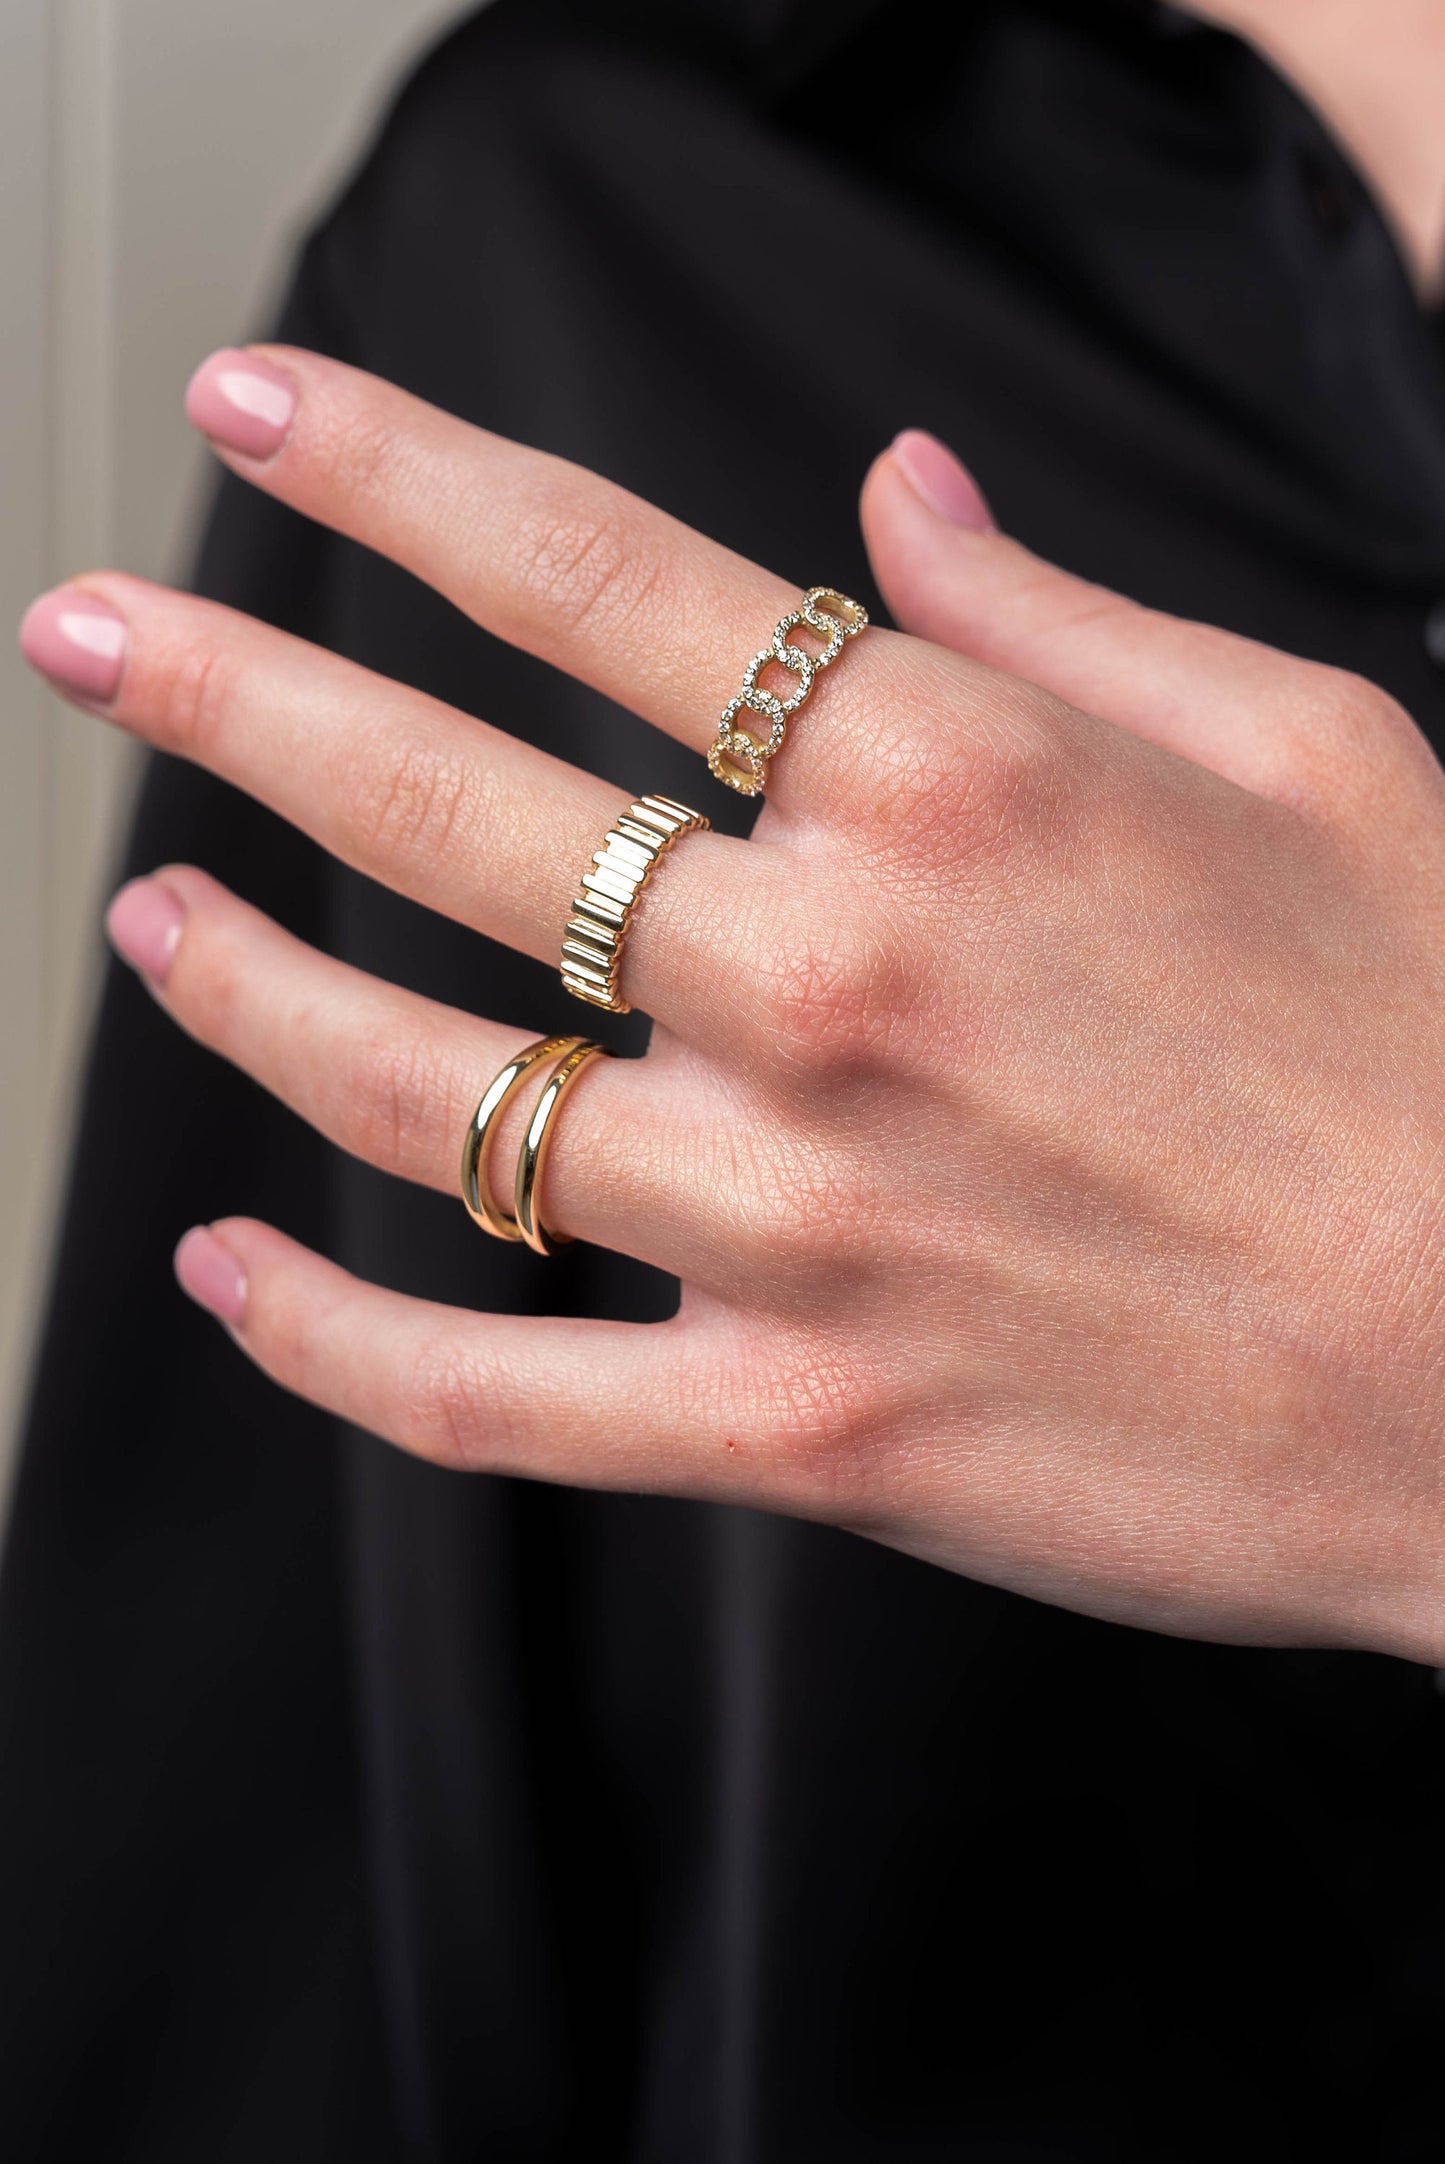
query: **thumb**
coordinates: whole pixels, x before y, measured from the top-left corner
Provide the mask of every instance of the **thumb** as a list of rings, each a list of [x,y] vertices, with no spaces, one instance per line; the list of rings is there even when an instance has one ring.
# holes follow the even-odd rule
[[[1215,771],[1257,794],[1340,812],[1358,795],[1361,759],[1378,764],[1397,745],[1412,773],[1431,756],[1408,717],[1383,692],[1344,672],[1307,662],[1242,637],[1146,608],[1046,563],[999,531],[977,487],[953,453],[931,435],[909,429],[875,462],[863,486],[862,525],[878,587],[901,628],[1035,683],[1070,703]]]

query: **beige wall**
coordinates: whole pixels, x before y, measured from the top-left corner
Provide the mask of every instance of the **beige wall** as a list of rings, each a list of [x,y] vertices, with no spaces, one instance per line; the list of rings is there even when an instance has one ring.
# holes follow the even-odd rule
[[[209,348],[254,329],[296,226],[344,167],[396,72],[439,24],[466,11],[456,0],[135,0],[0,0],[0,627],[13,624],[32,595],[69,571],[108,562],[160,578],[177,570],[194,507],[202,457],[180,415],[188,372]],[[99,907],[130,771],[126,750],[101,725],[69,714],[28,679],[6,630],[0,646],[0,1481],[20,1395],[73,1099],[76,1058],[99,961]],[[96,1227],[122,1264],[125,1227]]]

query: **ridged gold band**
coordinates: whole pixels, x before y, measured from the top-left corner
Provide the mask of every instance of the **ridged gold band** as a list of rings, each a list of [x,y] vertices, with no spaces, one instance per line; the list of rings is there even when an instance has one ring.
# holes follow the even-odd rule
[[[596,1058],[613,1056],[607,1048],[593,1041],[577,1042],[551,1074],[537,1102],[519,1153],[515,1192],[516,1218],[522,1238],[538,1253],[548,1255],[571,1237],[548,1233],[541,1220],[541,1194],[546,1160],[560,1105],[587,1064]]]
[[[759,795],[765,790],[768,764],[784,742],[788,719],[810,695],[818,673],[832,665],[846,642],[868,626],[866,609],[834,588],[816,587],[806,592],[798,609],[785,614],[775,627],[771,645],[754,656],[744,671],[741,689],[722,712],[716,737],[706,756],[714,777],[743,795]],[[779,667],[797,678],[796,688],[783,699],[758,684],[759,673],[771,665]],[[813,654],[792,642],[792,634],[800,625],[825,642],[821,651]],[[744,712],[759,716],[768,723],[769,733],[764,740],[736,722]]]
[[[577,998],[616,1013],[629,1012],[630,1005],[618,987],[621,954],[637,899],[661,856],[683,832],[710,827],[707,817],[665,797],[650,794],[635,802],[617,820],[585,872],[564,931],[561,953],[562,984]]]

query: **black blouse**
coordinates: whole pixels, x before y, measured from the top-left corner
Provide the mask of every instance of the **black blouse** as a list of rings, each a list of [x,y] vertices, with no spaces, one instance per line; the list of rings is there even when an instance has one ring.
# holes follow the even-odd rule
[[[371,2164],[371,2160],[1098,2164],[1438,2156],[1445,1712],[1431,1671],[1380,1657],[1188,1644],[1059,1612],[819,1528],[719,1508],[574,1492],[432,1470],[277,1394],[171,1286],[170,1246],[190,1222],[238,1210],[268,1217],[367,1276],[476,1307],[661,1317],[673,1283],[596,1248],[546,1263],[479,1238],[459,1205],[347,1162],[165,1021],[127,971],[112,971],[99,1023],[0,1597],[0,2144],[27,2164]],[[1445,357],[1365,184],[1301,98],[1234,38],[1122,0],[937,5],[875,0],[500,0],[427,59],[300,260],[282,329],[493,427],[583,460],[792,578],[872,596],[854,510],[865,463],[905,423],[935,429],[971,463],[1004,525],[1049,557],[1147,601],[1365,672],[1434,730],[1445,725]],[[200,587],[509,727],[634,789],[695,790],[699,762],[628,714],[497,644],[398,571],[228,480],[200,559]],[[337,865],[214,779],[157,759],[133,831],[128,868],[197,860],[312,941],[387,977],[538,1033],[573,1020],[555,973],[432,918]]]

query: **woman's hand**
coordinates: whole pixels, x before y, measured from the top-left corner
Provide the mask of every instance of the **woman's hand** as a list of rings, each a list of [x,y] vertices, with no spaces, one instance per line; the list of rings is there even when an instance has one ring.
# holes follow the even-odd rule
[[[957,1570],[1092,1612],[1182,1632],[1259,1641],[1355,1644],[1445,1660],[1445,1220],[1445,784],[1409,718],[1367,683],[1141,609],[1048,568],[993,531],[965,476],[930,439],[908,436],[867,477],[862,514],[879,582],[904,632],[868,631],[795,716],[752,841],[695,833],[668,855],[638,909],[624,964],[629,997],[658,1020],[646,1058],[597,1064],[566,1104],[549,1170],[548,1215],[561,1231],[639,1256],[684,1280],[678,1317],[651,1327],[469,1314],[366,1286],[267,1226],[231,1219],[182,1243],[181,1277],[277,1381],[414,1452],[448,1465],[742,1502],[836,1522]],[[744,663],[798,591],[590,474],[463,425],[339,364],[277,350],[215,358],[192,388],[192,412],[239,474],[408,567],[493,631],[590,683],[702,752]],[[371,876],[532,955],[554,959],[578,874],[626,799],[619,789],[434,701],[226,610],[109,573],[44,599],[26,621],[30,659],[93,710],[241,785]],[[196,870],[169,868],[117,899],[112,930],[181,1025],[254,1076],[342,1146],[401,1176],[452,1190],[463,1131],[488,1078],[535,1027],[452,1012],[312,952]],[[716,796],[699,758],[696,804]]]

